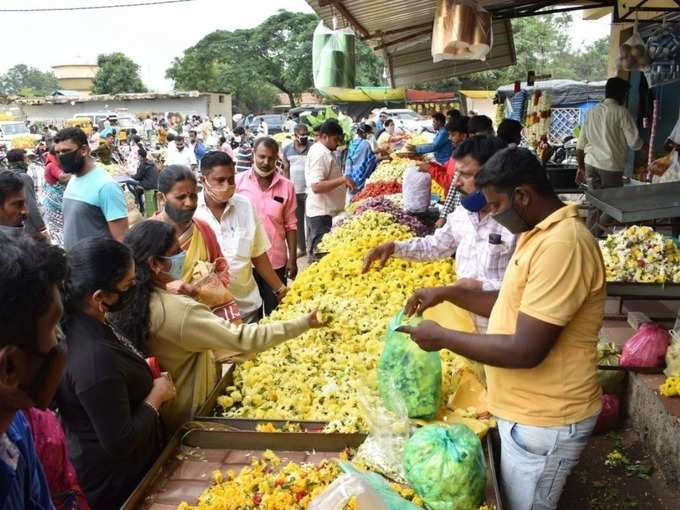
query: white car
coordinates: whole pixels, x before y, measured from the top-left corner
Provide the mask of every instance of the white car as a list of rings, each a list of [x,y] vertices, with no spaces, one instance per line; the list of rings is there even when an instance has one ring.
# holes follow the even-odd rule
[[[12,149],[12,140],[15,138],[28,136],[35,140],[36,143],[42,139],[41,135],[31,133],[23,121],[0,121],[0,144],[5,145],[8,149]]]
[[[414,111],[409,109],[387,109],[380,112],[385,114],[394,121],[396,126],[413,133],[419,133],[423,131],[433,131],[431,119],[425,118]]]

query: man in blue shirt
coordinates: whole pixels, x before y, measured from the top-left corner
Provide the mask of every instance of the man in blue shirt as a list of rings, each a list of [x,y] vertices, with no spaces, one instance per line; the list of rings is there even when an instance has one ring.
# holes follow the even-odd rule
[[[55,149],[64,172],[73,174],[64,193],[63,209],[64,219],[64,248],[68,250],[82,239],[98,236],[108,237],[121,241],[128,229],[128,211],[124,195],[120,186],[107,172],[102,166],[96,166],[90,155],[90,148],[85,134],[80,128],[64,128],[55,137]]]
[[[58,288],[63,285],[67,271],[66,259],[63,251],[44,242],[24,237],[12,239],[0,233],[0,303],[0,324],[4,325],[0,338],[0,507],[4,510],[53,510],[53,506],[44,472],[36,453],[29,424],[21,410],[31,407],[46,408],[51,402],[61,379],[66,360],[66,354],[59,340],[59,323],[63,310]]]
[[[436,112],[432,117],[433,128],[436,133],[432,143],[414,146],[407,144],[407,149],[413,149],[418,154],[434,153],[434,159],[438,164],[445,165],[450,158],[453,151],[453,145],[449,138],[448,132],[445,126],[446,122],[445,116],[441,112]]]
[[[207,152],[207,149],[206,149],[202,139],[198,137],[197,131],[193,130],[190,133],[190,143],[195,155],[196,159],[199,164],[202,159]]]

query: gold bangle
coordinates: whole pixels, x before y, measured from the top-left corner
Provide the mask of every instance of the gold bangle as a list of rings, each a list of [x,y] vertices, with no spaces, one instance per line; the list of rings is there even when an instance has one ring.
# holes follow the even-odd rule
[[[159,417],[159,412],[158,408],[146,400],[144,400],[143,403],[154,411],[157,417]]]
[[[278,295],[287,289],[287,287],[285,284],[273,293],[276,295]]]

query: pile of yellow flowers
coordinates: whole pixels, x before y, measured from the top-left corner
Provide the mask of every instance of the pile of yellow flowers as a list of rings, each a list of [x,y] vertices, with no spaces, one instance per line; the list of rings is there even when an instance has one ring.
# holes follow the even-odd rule
[[[377,364],[384,346],[384,337],[388,322],[402,307],[416,288],[449,284],[455,279],[452,259],[422,263],[391,258],[383,269],[361,273],[364,257],[370,249],[388,240],[409,238],[412,234],[406,229],[395,224],[388,214],[367,211],[355,218],[351,218],[324,238],[324,248],[330,253],[300,273],[281,304],[268,319],[273,321],[295,318],[319,308],[333,319],[328,327],[310,331],[299,337],[259,354],[255,358],[237,366],[234,375],[234,384],[220,402],[224,416],[264,419],[328,421],[325,432],[346,432],[367,431],[367,425],[359,408],[358,395],[367,393],[377,395]],[[445,398],[454,391],[457,371],[466,363],[452,352],[442,353]]]
[[[397,181],[401,182],[406,169],[417,163],[412,160],[407,158],[399,157],[395,155],[391,160],[385,160],[380,162],[374,171],[366,181],[367,183],[385,181]]]
[[[680,396],[680,377],[672,376],[667,378],[665,382],[659,386],[659,391],[662,396],[669,397],[675,397]]]
[[[651,227],[643,226],[633,226],[609,236],[605,240],[599,241],[606,269],[607,281],[618,282],[653,283],[680,283],[680,251],[673,241],[654,231]]]

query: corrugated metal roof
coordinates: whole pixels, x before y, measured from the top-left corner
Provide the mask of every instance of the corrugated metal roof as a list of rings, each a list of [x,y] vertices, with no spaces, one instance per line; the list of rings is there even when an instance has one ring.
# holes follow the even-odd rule
[[[358,35],[366,40],[371,47],[375,48],[387,44],[386,48],[374,50],[386,63],[388,69],[392,75],[392,86],[404,86],[419,82],[443,79],[479,71],[489,70],[515,64],[515,53],[510,22],[506,20],[495,20],[493,24],[493,47],[486,61],[445,61],[433,64],[431,53],[431,32],[437,0],[343,0],[335,5],[320,6],[320,0],[306,0],[309,4],[330,27],[333,16],[337,17],[339,26],[353,26]],[[511,6],[515,1],[481,1],[484,7]]]

